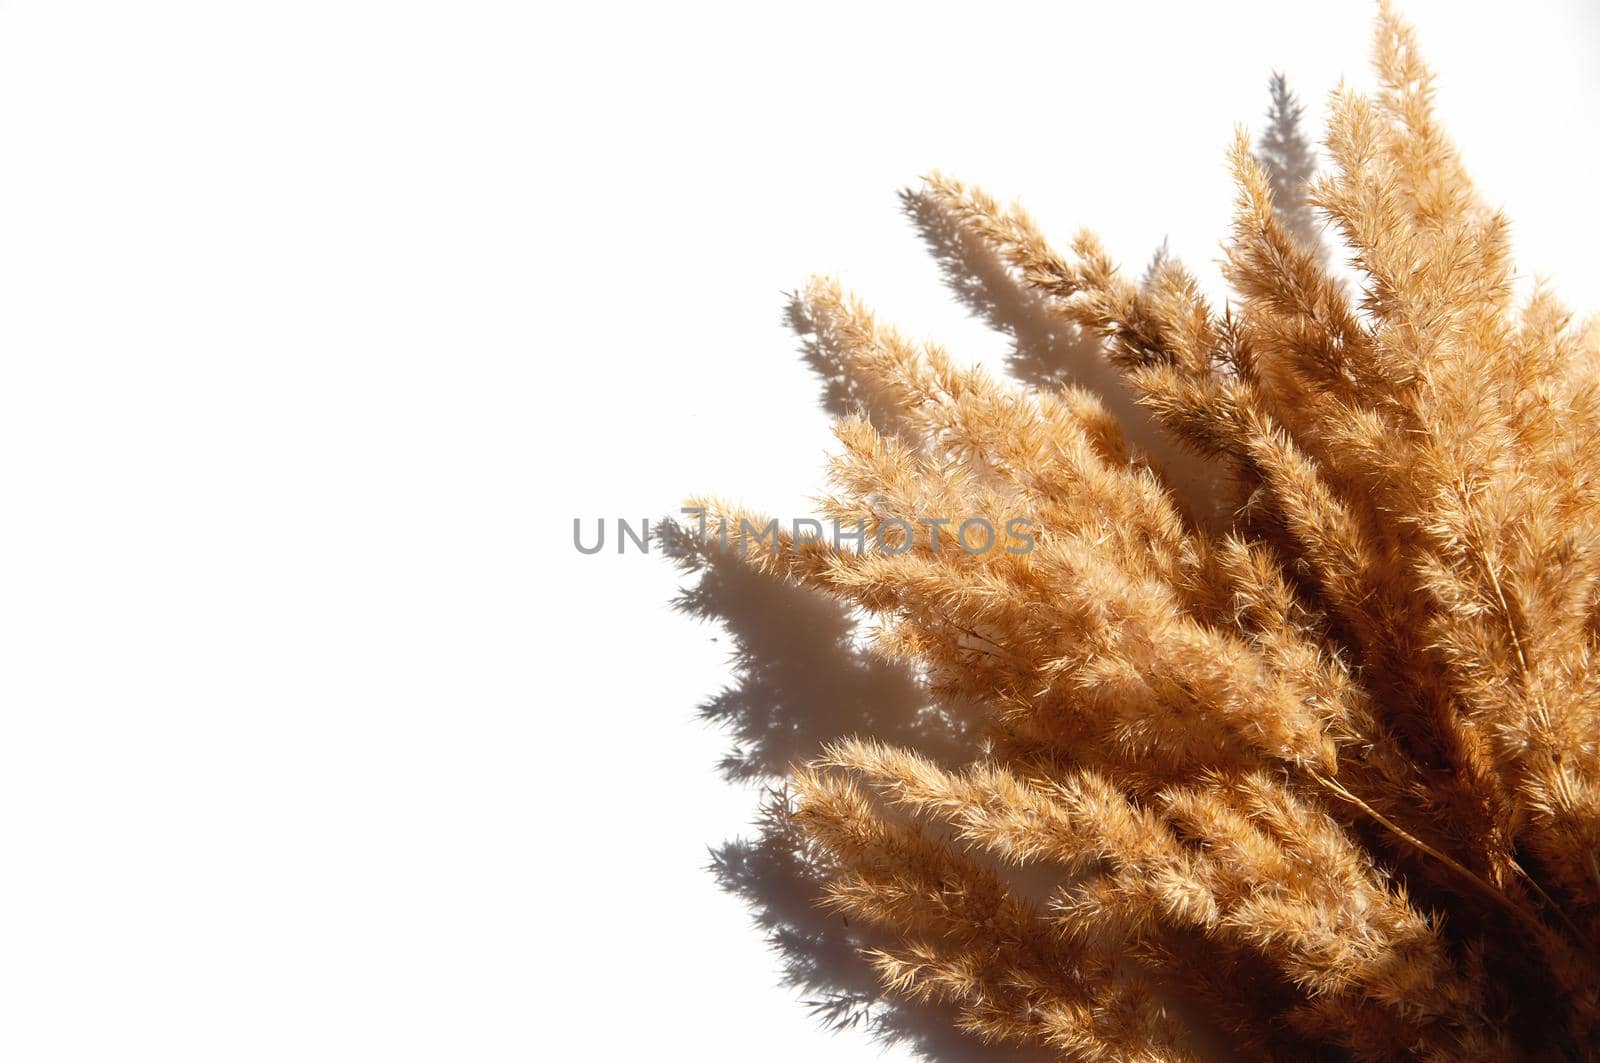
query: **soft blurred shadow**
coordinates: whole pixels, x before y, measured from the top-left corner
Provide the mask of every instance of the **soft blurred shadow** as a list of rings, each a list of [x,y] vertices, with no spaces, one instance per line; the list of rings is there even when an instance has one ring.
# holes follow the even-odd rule
[[[1134,407],[1114,368],[1101,357],[1099,339],[1084,333],[1076,324],[1052,313],[1045,297],[1019,280],[987,245],[968,236],[936,201],[921,190],[901,191],[902,210],[918,232],[938,266],[947,287],[967,310],[1012,341],[1005,365],[1009,374],[1025,385],[1048,389],[1074,382],[1117,404],[1111,408],[1120,418]]]
[[[781,779],[792,764],[812,759],[826,742],[852,734],[873,735],[885,742],[918,748],[939,761],[963,755],[962,726],[932,704],[922,686],[903,668],[868,653],[857,641],[857,622],[836,599],[765,574],[681,530],[673,561],[692,581],[685,584],[673,604],[678,611],[722,626],[730,645],[731,683],[699,706],[699,716],[727,731],[734,743],[719,765],[724,776],[733,781]]]
[[[718,767],[729,781],[779,783],[792,765],[813,758],[827,741],[853,734],[872,735],[948,763],[970,757],[966,723],[934,705],[923,686],[903,668],[873,656],[858,641],[858,621],[835,599],[762,573],[669,523],[663,529],[662,542],[687,580],[673,606],[682,613],[720,626],[730,645],[731,683],[699,706],[699,716],[725,730],[733,743]],[[894,1044],[937,1063],[983,1058],[1032,1060],[1050,1057],[986,1046],[956,1029],[951,1009],[886,997],[859,951],[866,946],[889,943],[817,906],[823,884],[804,855],[803,842],[782,813],[781,790],[771,789],[754,835],[733,840],[712,851],[710,869],[720,887],[741,899],[781,962],[781,984],[800,995],[819,1022],[829,1029],[864,1029],[881,1044]]]
[[[1275,71],[1269,79],[1268,125],[1256,142],[1255,156],[1266,172],[1272,194],[1275,214],[1292,237],[1327,264],[1328,253],[1317,214],[1307,200],[1307,186],[1318,170],[1315,150],[1301,130],[1304,108],[1288,85],[1284,73]]]
[[[754,922],[782,961],[782,984],[799,994],[820,1025],[833,1030],[862,1029],[880,1044],[898,1046],[923,1060],[952,1063],[980,1058],[1023,1062],[1050,1059],[1050,1055],[985,1044],[957,1029],[953,1009],[886,996],[860,952],[863,948],[892,943],[863,928],[854,926],[816,906],[824,884],[803,857],[803,844],[781,814],[771,810],[757,836],[727,843],[713,852],[711,869],[721,887],[747,902]],[[782,799],[774,793],[770,801],[775,807]]]

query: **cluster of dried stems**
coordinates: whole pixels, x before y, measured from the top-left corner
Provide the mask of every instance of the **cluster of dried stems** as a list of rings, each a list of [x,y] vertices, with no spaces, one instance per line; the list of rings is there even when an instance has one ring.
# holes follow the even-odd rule
[[[1221,1042],[1231,1057],[1400,1059],[1600,1058],[1600,329],[1581,329],[1546,291],[1515,297],[1506,218],[1483,204],[1433,114],[1431,80],[1408,27],[1384,4],[1376,25],[1377,94],[1334,93],[1325,146],[1330,166],[1302,194],[1346,251],[1354,278],[1333,274],[1242,135],[1230,158],[1239,191],[1224,273],[1235,297],[1219,313],[1180,264],[1160,261],[1143,283],[1126,279],[1088,233],[1059,255],[1023,211],[937,175],[923,194],[966,236],[991,248],[1065,323],[1095,337],[1144,408],[1176,437],[1226,470],[1227,526],[1196,519],[1162,469],[1132,446],[1098,397],[1077,387],[1024,387],[957,364],[938,346],[909,342],[826,279],[811,283],[803,307],[821,345],[846,368],[865,415],[842,419],[824,515],[883,534],[898,552],[812,542],[750,545],[748,562],[829,592],[873,615],[876,649],[912,664],[942,698],[984,709],[966,764],[943,763],[868,735],[832,745],[791,777],[780,812],[826,885],[826,906],[883,934],[868,958],[891,991],[951,1005],[964,1027],[986,1038],[1048,1046],[1071,1060],[1183,1060]],[[924,517],[985,516],[998,528],[1020,513],[1034,520],[1037,545],[1027,552],[956,550]],[[733,525],[753,515],[710,501],[713,513]],[[1016,870],[1041,870],[1043,894]]]

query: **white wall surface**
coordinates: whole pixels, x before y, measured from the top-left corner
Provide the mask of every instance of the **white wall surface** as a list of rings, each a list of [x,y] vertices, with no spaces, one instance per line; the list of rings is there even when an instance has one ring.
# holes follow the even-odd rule
[[[668,609],[680,577],[658,557],[577,554],[571,519],[661,514],[700,490],[803,516],[829,439],[816,388],[779,319],[784,296],[814,271],[834,272],[905,329],[993,362],[1006,344],[955,304],[898,207],[896,192],[933,166],[1024,202],[1061,239],[1088,224],[1133,268],[1161,241],[1212,278],[1231,199],[1222,159],[1236,120],[1260,127],[1268,72],[1281,67],[1315,114],[1340,76],[1369,85],[1365,0],[983,4],[601,4],[6,0],[0,7],[0,987],[0,1058],[11,1060],[913,1059],[912,1049],[818,1028],[738,899],[706,873],[707,851],[746,830],[756,794],[717,773],[728,742],[694,714],[728,679],[727,638]],[[1440,107],[1488,197],[1511,211],[1525,271],[1550,275],[1580,309],[1599,309],[1600,11],[1592,0],[1516,4],[1409,0],[1427,54],[1440,72]]]

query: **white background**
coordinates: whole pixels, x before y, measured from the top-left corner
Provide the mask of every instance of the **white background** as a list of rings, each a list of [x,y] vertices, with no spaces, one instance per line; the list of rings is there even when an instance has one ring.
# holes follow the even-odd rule
[[[1059,238],[1089,224],[1135,269],[1161,240],[1210,277],[1230,204],[1222,157],[1236,120],[1260,126],[1268,71],[1282,67],[1316,116],[1340,74],[1367,85],[1367,2],[932,4],[547,5],[475,2],[10,2],[0,7],[0,1057],[10,1060],[876,1059],[864,1032],[824,1033],[796,1000],[744,908],[706,874],[707,850],[744,830],[755,798],[716,773],[728,740],[695,719],[695,706],[725,682],[727,641],[667,609],[679,577],[658,557],[577,554],[571,519],[670,513],[689,492],[716,491],[784,516],[804,512],[828,440],[816,388],[779,319],[784,296],[814,271],[837,272],[893,321],[991,361],[1006,345],[955,306],[897,206],[896,192],[933,166],[1026,202]],[[1521,261],[1584,309],[1600,307],[1595,188],[1600,172],[1600,10],[1592,0],[1519,4],[1412,0],[1407,6],[1440,73],[1440,107],[1487,195],[1516,219]]]

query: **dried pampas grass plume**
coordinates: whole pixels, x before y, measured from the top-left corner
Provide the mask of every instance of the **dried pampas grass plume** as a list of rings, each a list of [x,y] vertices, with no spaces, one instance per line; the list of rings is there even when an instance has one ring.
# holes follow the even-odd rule
[[[1219,311],[1180,263],[1159,261],[1142,284],[1124,276],[1090,234],[1058,253],[1023,211],[936,173],[915,202],[991,254],[1065,327],[1094,339],[1148,415],[1214,467],[1227,495],[1222,526],[1198,518],[1160,465],[1131,444],[1099,395],[1073,385],[1002,383],[894,330],[829,279],[811,282],[798,307],[858,412],[841,419],[825,514],[895,547],[863,550],[822,540],[743,544],[750,563],[840,598],[877,619],[876,649],[910,664],[939,698],[970,713],[967,756],[937,760],[866,733],[830,744],[792,775],[771,820],[797,835],[828,910],[882,933],[865,957],[892,993],[949,1004],[962,1027],[986,1039],[1044,1046],[1072,1060],[1188,1060],[1216,1043],[1257,1058],[1437,1059],[1600,1058],[1600,330],[1579,326],[1545,289],[1516,302],[1506,218],[1482,203],[1432,110],[1432,82],[1408,26],[1384,3],[1376,26],[1377,95],[1334,94],[1322,177],[1282,173],[1283,138],[1255,153],[1242,133],[1229,156],[1238,192],[1224,266],[1234,301]],[[925,516],[1031,519],[1035,546],[1026,551],[952,549]],[[1356,287],[1329,270],[1316,219],[1346,248]],[[733,507],[706,502],[714,520],[765,524]],[[1296,107],[1280,80],[1273,88],[1279,118]],[[1018,869],[1044,873],[1046,891],[1025,889]]]

